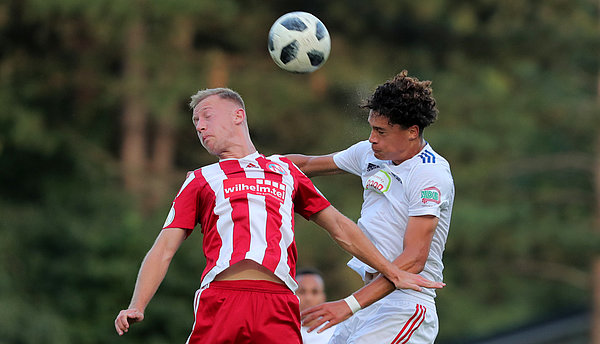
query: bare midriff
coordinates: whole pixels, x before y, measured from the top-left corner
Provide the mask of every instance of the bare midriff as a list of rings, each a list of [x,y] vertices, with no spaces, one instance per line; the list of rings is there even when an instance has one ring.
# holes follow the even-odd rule
[[[216,281],[235,280],[265,280],[283,284],[282,280],[278,278],[275,274],[263,266],[251,260],[246,259],[236,263],[217,275],[214,280]]]

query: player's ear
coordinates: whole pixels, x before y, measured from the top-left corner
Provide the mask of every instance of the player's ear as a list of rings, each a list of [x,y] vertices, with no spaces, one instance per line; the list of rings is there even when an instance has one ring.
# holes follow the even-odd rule
[[[237,124],[244,122],[246,119],[246,114],[244,109],[242,108],[238,108],[234,113],[234,123]]]
[[[419,138],[420,130],[418,126],[419,125],[414,125],[408,128],[409,138],[410,140],[414,140]]]

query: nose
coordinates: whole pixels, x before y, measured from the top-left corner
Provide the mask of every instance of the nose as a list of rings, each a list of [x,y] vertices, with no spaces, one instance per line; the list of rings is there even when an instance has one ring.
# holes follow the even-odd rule
[[[371,144],[375,144],[377,142],[376,135],[375,131],[373,130],[372,129],[369,137],[369,141]]]
[[[195,126],[197,131],[200,132],[202,132],[206,130],[206,122],[200,119],[196,124]]]

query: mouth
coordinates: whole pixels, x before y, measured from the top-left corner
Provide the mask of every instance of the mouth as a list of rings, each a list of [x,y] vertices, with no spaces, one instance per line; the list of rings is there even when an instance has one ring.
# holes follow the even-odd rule
[[[380,158],[382,155],[382,151],[377,149],[372,148],[373,154],[378,158]]]

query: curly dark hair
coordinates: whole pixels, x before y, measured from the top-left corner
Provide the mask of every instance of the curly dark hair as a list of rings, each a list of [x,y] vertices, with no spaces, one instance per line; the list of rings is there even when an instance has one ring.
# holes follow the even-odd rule
[[[419,134],[422,135],[424,128],[430,125],[437,119],[438,111],[436,107],[436,102],[432,95],[431,81],[420,81],[416,78],[407,76],[408,72],[405,69],[392,79],[377,87],[375,91],[364,103],[361,107],[369,109],[388,118],[390,124],[397,124],[405,129],[416,124],[419,128]]]

